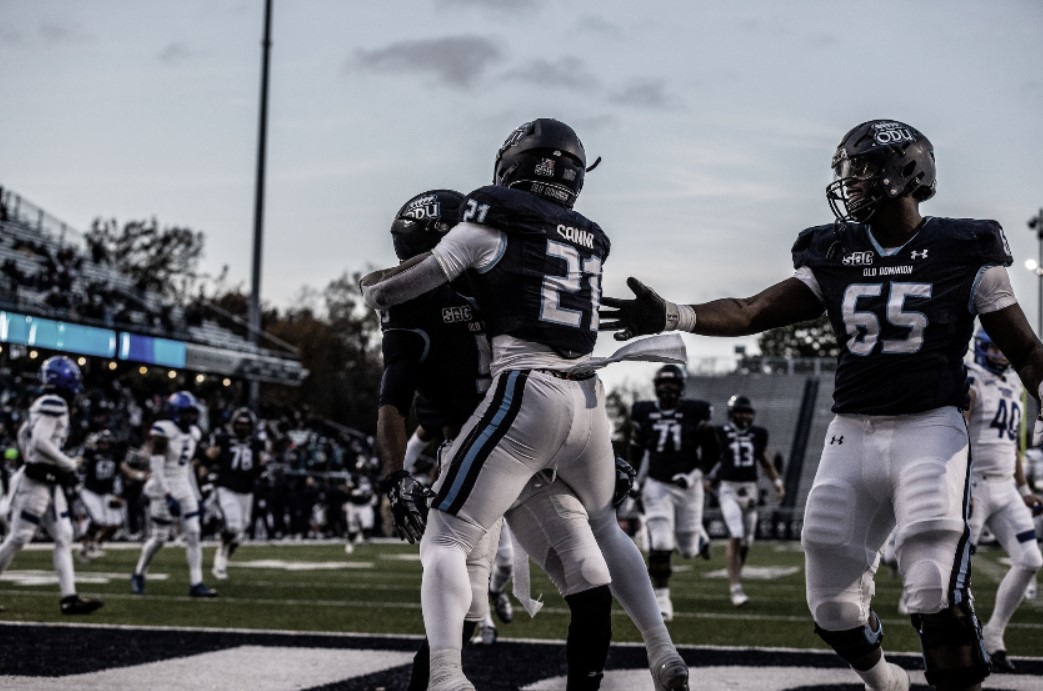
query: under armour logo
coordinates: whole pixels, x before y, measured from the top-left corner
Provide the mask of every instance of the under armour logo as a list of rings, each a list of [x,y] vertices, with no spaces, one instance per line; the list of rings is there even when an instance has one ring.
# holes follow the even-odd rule
[[[836,436],[831,437],[830,445],[835,445],[833,444],[841,445],[843,444],[844,436],[842,435],[838,437]]]
[[[926,259],[928,255],[928,249],[923,249],[925,250],[919,251],[915,250],[911,252],[911,257],[913,260],[922,259]]]

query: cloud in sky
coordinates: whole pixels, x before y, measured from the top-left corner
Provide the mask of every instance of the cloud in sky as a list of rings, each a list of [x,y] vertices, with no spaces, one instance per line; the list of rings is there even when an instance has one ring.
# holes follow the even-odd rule
[[[504,77],[534,84],[543,87],[563,87],[582,90],[591,90],[599,88],[600,83],[596,76],[589,70],[583,61],[575,57],[567,56],[556,60],[536,59],[520,65],[506,72]]]
[[[681,105],[680,101],[670,93],[664,80],[651,78],[639,78],[631,81],[611,93],[609,99],[614,104],[664,110],[669,109],[678,109]]]
[[[542,3],[537,0],[440,0],[439,4],[450,7],[458,7],[477,8],[508,13],[529,14],[540,11]]]
[[[160,62],[173,65],[182,63],[193,56],[193,52],[184,42],[174,42],[168,44],[159,52],[158,57]]]
[[[346,66],[350,69],[396,74],[428,74],[448,85],[465,89],[474,86],[492,65],[504,60],[503,51],[491,40],[482,36],[466,35],[427,39],[421,39],[395,42],[382,48],[357,50]]]

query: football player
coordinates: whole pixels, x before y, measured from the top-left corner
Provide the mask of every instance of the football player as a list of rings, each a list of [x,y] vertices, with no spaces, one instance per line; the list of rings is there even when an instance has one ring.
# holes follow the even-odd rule
[[[189,596],[200,598],[217,597],[217,591],[211,589],[203,583],[202,568],[200,497],[193,460],[202,434],[196,423],[199,417],[199,404],[194,395],[187,391],[179,391],[170,395],[166,402],[167,419],[158,420],[152,424],[149,434],[150,458],[150,475],[144,490],[150,501],[150,532],[131,577],[131,588],[133,593],[143,596],[148,568],[155,555],[172,536],[175,522],[179,521],[185,538],[187,559],[190,579]]]
[[[116,492],[116,482],[119,465],[115,458],[114,437],[108,429],[91,434],[86,441],[82,466],[84,478],[80,498],[89,518],[89,525],[82,539],[81,559],[88,561],[105,555],[100,545],[112,537],[123,523],[123,500]]]
[[[464,200],[461,221],[433,248],[395,267],[370,274],[361,281],[367,304],[380,309],[405,302],[467,274],[493,344],[492,385],[443,458],[442,485],[435,497],[420,548],[423,566],[422,605],[431,651],[431,689],[473,689],[460,668],[461,624],[470,602],[466,558],[544,471],[555,471],[564,482],[549,482],[552,493],[567,488],[577,510],[588,514],[589,525],[602,550],[619,552],[621,563],[644,565],[639,552],[616,524],[613,505],[616,472],[602,386],[594,373],[573,374],[568,371],[593,351],[602,266],[610,243],[598,225],[571,209],[586,173],[583,147],[572,128],[557,120],[541,118],[519,126],[500,148],[494,166],[494,185],[477,189]],[[554,555],[556,568],[569,581],[582,581],[584,590],[565,594],[574,618],[567,647],[570,688],[598,688],[611,635],[609,582],[644,636],[657,689],[687,689],[688,669],[670,641],[647,580],[633,578],[633,566],[616,571],[596,549],[563,550]],[[529,511],[537,521],[549,510],[532,511],[535,502],[520,501],[514,511]],[[525,530],[511,528],[520,545],[539,561],[526,543]]]
[[[1025,477],[1021,455],[1021,439],[1023,386],[1010,370],[1010,362],[984,329],[980,329],[974,339],[974,363],[968,363],[969,403],[967,411],[971,452],[971,487],[972,503],[970,517],[971,541],[976,545],[984,527],[989,529],[1010,558],[1012,565],[999,584],[993,611],[983,630],[986,648],[990,654],[993,671],[1014,672],[1014,666],[1007,656],[1004,634],[1007,624],[1043,563],[1043,558],[1036,540],[1032,512],[1043,508],[1043,501],[1034,494]]]
[[[727,401],[728,422],[718,428],[722,453],[720,465],[711,472],[712,482],[717,483],[717,496],[729,537],[726,550],[726,562],[732,604],[737,607],[744,606],[749,600],[742,588],[741,571],[755,536],[758,516],[757,505],[759,499],[757,466],[760,465],[771,479],[779,500],[785,498],[784,484],[767,455],[768,432],[765,428],[753,425],[755,412],[749,397],[736,394]]]
[[[802,538],[806,559],[806,597],[819,634],[872,689],[908,689],[907,673],[882,657],[880,620],[870,608],[878,552],[892,527],[898,525],[897,557],[914,623],[921,639],[927,682],[942,689],[977,689],[991,670],[969,588],[970,539],[965,515],[969,496],[967,431],[961,412],[967,387],[963,358],[973,332],[975,315],[1008,357],[1026,387],[1036,396],[1043,378],[1043,348],[1016,301],[1006,269],[1013,262],[1002,229],[996,221],[921,216],[920,204],[934,196],[936,179],[934,147],[919,130],[895,120],[871,120],[846,133],[831,159],[835,178],[825,191],[836,222],[803,230],[792,248],[795,274],[749,298],[728,298],[697,305],[679,305],[664,300],[635,278],[627,280],[635,299],[605,298],[602,328],[617,331],[617,338],[677,329],[706,335],[739,336],[813,319],[826,311],[840,344],[833,410],[837,414],[828,429],[818,470],[806,506]]]
[[[672,569],[671,559],[675,549],[686,559],[698,554],[709,560],[710,540],[703,526],[704,489],[703,469],[709,470],[717,463],[720,453],[715,430],[709,423],[713,407],[706,401],[684,398],[686,372],[677,365],[668,364],[660,368],[653,377],[656,400],[636,401],[631,411],[630,463],[638,468],[637,479],[641,489],[649,541],[648,570],[664,621],[671,621],[674,613],[669,586]]]
[[[77,468],[83,459],[69,457],[62,451],[70,429],[69,409],[81,387],[81,373],[76,364],[66,356],[53,356],[43,362],[39,371],[42,393],[32,402],[26,420],[18,431],[18,443],[25,461],[24,472],[14,489],[10,530],[0,547],[0,573],[6,570],[17,553],[31,541],[38,527],[43,526],[54,541],[54,563],[61,593],[60,610],[63,614],[89,614],[103,605],[100,600],[80,597],[76,592],[72,553],[73,530],[66,491],[74,492],[78,484]]]
[[[481,319],[467,293],[467,286],[457,281],[382,312],[384,363],[378,418],[378,444],[388,472],[383,485],[391,503],[397,529],[408,540],[420,539],[427,507],[427,489],[410,476],[401,459],[408,459],[408,446],[404,444],[406,414],[414,402],[422,427],[450,439],[455,438],[488,387],[489,344]],[[506,513],[525,551],[546,571],[577,616],[567,641],[570,677],[569,689],[595,688],[601,676],[588,677],[588,658],[597,657],[597,649],[583,644],[582,614],[600,583],[590,582],[582,571],[562,568],[560,554],[598,553],[584,508],[563,483],[546,481],[542,475],[527,486],[522,499]],[[510,538],[502,538],[506,531],[499,521],[466,557],[472,595],[463,630],[465,641],[480,621],[473,643],[492,644],[498,635],[488,610],[490,599],[503,622],[513,617],[513,609],[503,587],[510,575]],[[442,189],[419,195],[405,204],[391,226],[397,255],[404,261],[432,247],[456,221],[461,196]],[[415,657],[409,689],[425,689],[428,683],[428,649],[426,640]],[[632,560],[618,566],[625,571],[634,565]],[[490,576],[490,562],[498,564]],[[487,584],[490,591],[489,601],[484,595]],[[660,640],[653,632],[648,640]],[[632,555],[640,565],[640,554]]]
[[[266,463],[266,444],[257,434],[258,423],[255,415],[247,406],[234,410],[227,424],[227,430],[219,431],[213,436],[205,454],[215,487],[215,493],[222,524],[220,543],[215,550],[212,573],[217,580],[226,580],[228,560],[241,544],[246,527],[250,524],[254,487]]]

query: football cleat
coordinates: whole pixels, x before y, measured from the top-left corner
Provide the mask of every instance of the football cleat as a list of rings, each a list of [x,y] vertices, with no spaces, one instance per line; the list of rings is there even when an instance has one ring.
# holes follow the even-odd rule
[[[354,551],[354,547],[352,543],[350,541],[345,544],[345,546],[344,550],[347,555],[351,555]]]
[[[1032,600],[1036,598],[1037,594],[1037,581],[1035,576],[1027,586],[1025,592],[1025,599]]]
[[[749,600],[748,596],[744,592],[741,585],[735,585],[731,587],[730,598],[734,607],[741,607],[747,604]]]
[[[911,684],[908,673],[902,668],[894,663],[887,663],[887,666],[890,668],[892,676],[891,682],[884,687],[882,691],[909,691]],[[872,687],[866,685],[865,688],[868,691],[873,691]]]
[[[189,593],[188,593],[190,597],[199,598],[214,598],[218,597],[218,592],[208,587],[202,582],[190,586]]]
[[[475,635],[471,638],[471,643],[477,645],[492,645],[498,640],[498,633],[496,627],[488,620],[481,623],[476,631]]]
[[[710,540],[700,536],[698,554],[703,560],[711,560],[711,546],[712,544]]]
[[[132,573],[130,580],[131,584],[131,589],[134,594],[143,595],[145,591],[145,576],[142,574]]]
[[[60,607],[62,614],[72,615],[89,614],[93,612],[102,606],[103,602],[99,600],[91,598],[82,598],[77,595],[71,595],[62,598],[60,602]]]
[[[91,554],[87,548],[82,548],[74,552],[77,558],[81,563],[86,564],[90,563],[92,558]]]
[[[214,566],[212,570],[212,575],[218,580],[228,580],[228,574],[226,569]]]
[[[656,691],[689,691],[689,670],[687,665],[676,651],[666,659],[660,661],[651,669]]]
[[[510,623],[513,619],[513,607],[508,594],[503,591],[496,593],[490,591],[489,596],[498,618],[504,623]]]
[[[991,660],[991,671],[999,673],[1014,673],[1016,669],[1014,664],[1010,661],[1005,650],[1000,649],[989,653]]]
[[[656,588],[655,591],[656,600],[663,618],[664,622],[671,622],[673,618],[673,606],[671,601],[669,588]]]

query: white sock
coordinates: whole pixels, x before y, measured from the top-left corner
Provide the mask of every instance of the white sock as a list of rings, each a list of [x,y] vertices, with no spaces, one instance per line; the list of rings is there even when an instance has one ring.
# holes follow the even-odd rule
[[[190,584],[194,585],[203,582],[202,567],[202,551],[200,541],[200,535],[197,531],[185,531],[186,545],[186,555],[190,576]]]
[[[53,561],[58,576],[61,594],[64,597],[76,594],[74,570],[71,549],[71,545],[55,546]]]
[[[592,523],[595,537],[607,563],[612,581],[610,587],[614,596],[620,603],[642,635],[650,661],[654,662],[668,652],[675,651],[649,578],[643,556],[637,546],[618,525],[613,512],[611,516],[601,517]]]
[[[874,666],[869,669],[864,671],[854,670],[868,687],[872,689],[887,689],[894,681],[893,671],[882,654],[880,660]]]
[[[417,460],[421,453],[427,446],[428,442],[421,440],[415,430],[407,442],[404,457],[404,462],[403,466],[406,471],[412,473]]]
[[[987,624],[990,633],[994,633],[998,640],[986,641],[990,653],[1003,648],[1003,633],[1013,614],[1023,599],[1026,588],[1036,574],[1035,570],[1016,565],[1013,565],[1004,576],[997,590],[995,605]],[[990,647],[994,642],[999,647]]]
[[[146,542],[143,546],[142,552],[135,568],[135,573],[143,575],[147,573],[151,561],[157,552],[163,547],[165,540],[164,536],[153,534]]]

